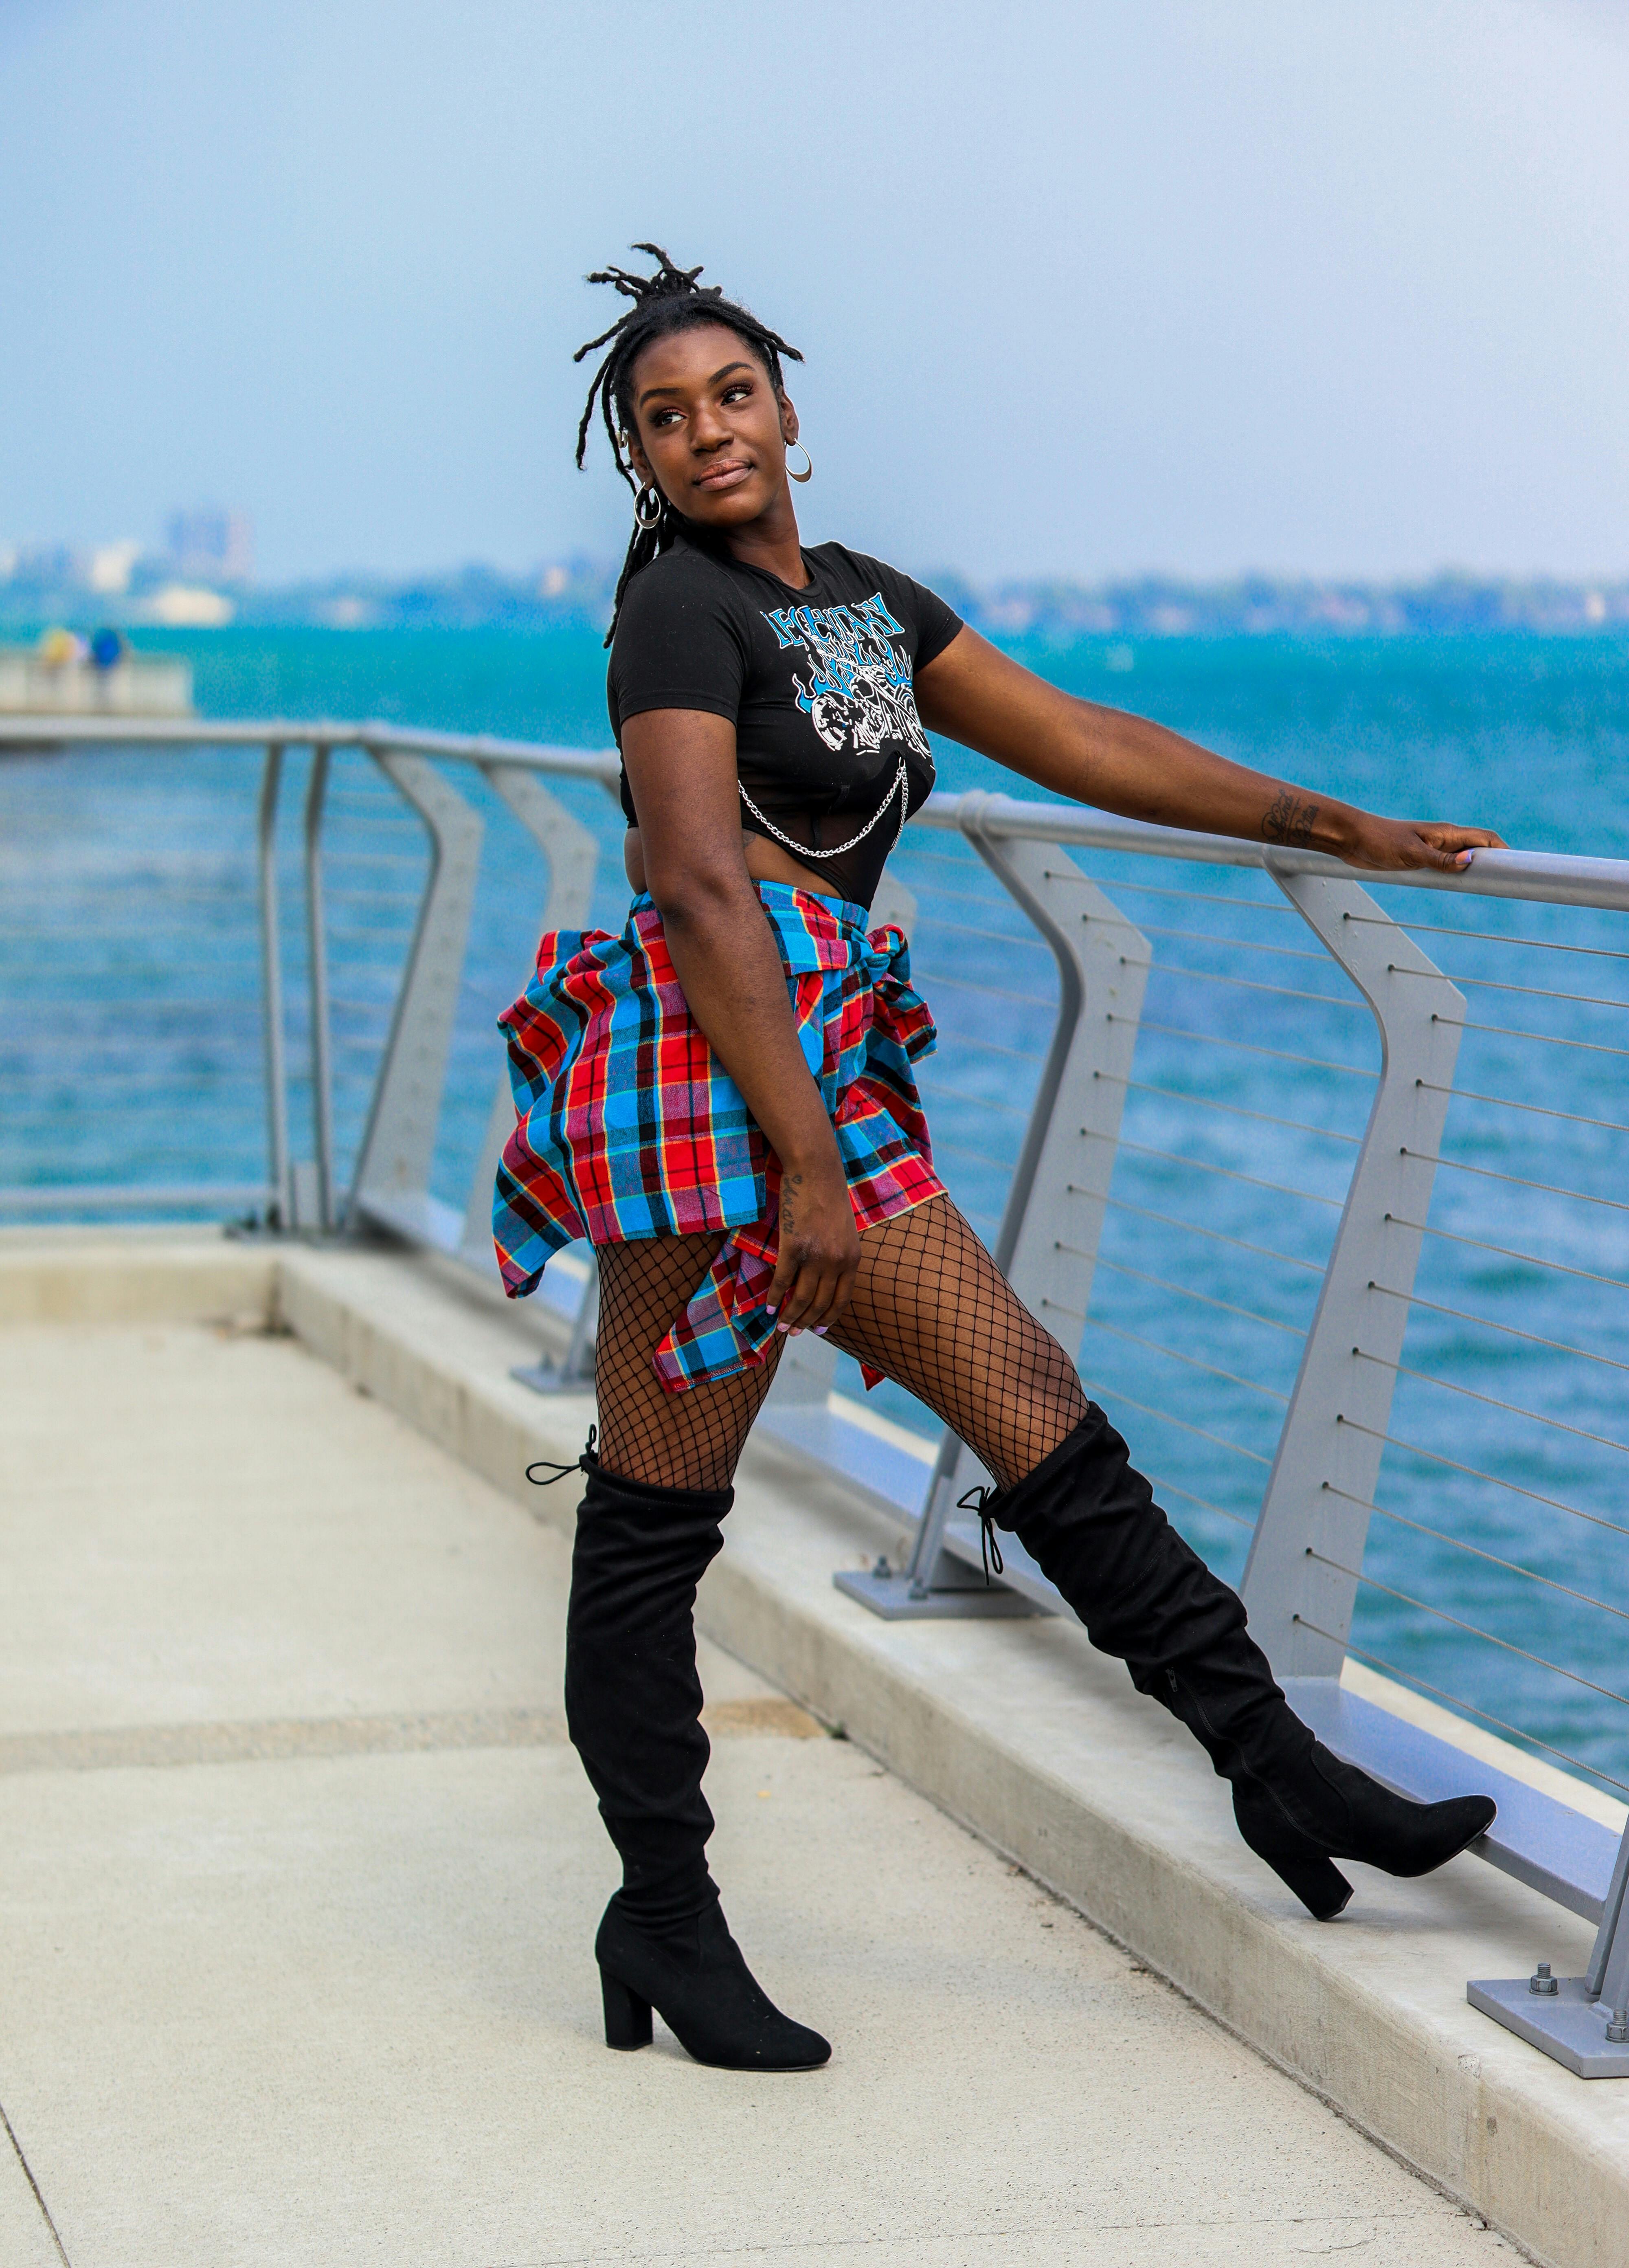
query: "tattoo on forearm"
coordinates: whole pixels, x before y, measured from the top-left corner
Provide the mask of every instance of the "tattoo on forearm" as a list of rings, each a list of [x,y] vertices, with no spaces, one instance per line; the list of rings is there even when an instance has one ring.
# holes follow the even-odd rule
[[[1263,838],[1289,847],[1305,847],[1310,843],[1320,807],[1309,801],[1297,801],[1288,790],[1281,790],[1266,812],[1260,826]]]

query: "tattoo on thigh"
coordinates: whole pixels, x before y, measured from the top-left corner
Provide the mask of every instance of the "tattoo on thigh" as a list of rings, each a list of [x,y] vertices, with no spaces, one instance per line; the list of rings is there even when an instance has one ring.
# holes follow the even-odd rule
[[[1260,826],[1263,838],[1290,847],[1305,847],[1310,843],[1320,807],[1310,801],[1297,801],[1288,790],[1281,790],[1266,812]]]

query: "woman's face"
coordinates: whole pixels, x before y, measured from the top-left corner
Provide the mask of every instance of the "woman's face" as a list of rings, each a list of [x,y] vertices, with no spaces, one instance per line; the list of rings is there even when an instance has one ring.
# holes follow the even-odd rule
[[[789,400],[777,392],[764,364],[737,333],[723,324],[707,323],[656,340],[638,356],[632,374],[635,430],[629,434],[629,454],[641,478],[655,482],[682,517],[716,527],[738,527],[759,518],[787,495],[785,451],[797,436],[797,418]]]

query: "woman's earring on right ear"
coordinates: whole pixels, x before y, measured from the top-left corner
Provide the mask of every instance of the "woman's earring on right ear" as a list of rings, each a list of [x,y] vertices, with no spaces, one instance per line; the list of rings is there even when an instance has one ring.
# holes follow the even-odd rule
[[[812,475],[812,462],[806,446],[799,441],[788,445],[801,448],[805,459],[805,469],[801,472],[795,471],[789,463],[787,468],[789,478],[801,483],[809,482]]]
[[[653,483],[641,490],[635,497],[634,510],[636,524],[642,530],[649,531],[655,528],[662,518],[665,499],[658,488]],[[649,501],[649,511],[645,508]]]

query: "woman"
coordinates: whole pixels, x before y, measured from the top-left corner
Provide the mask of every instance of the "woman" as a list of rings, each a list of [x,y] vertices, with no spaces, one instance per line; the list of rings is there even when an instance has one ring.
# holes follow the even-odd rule
[[[510,1293],[529,1293],[552,1251],[586,1233],[599,1253],[598,1446],[586,1453],[568,1624],[569,1723],[625,1870],[596,1940],[610,2045],[648,2043],[653,2005],[697,2059],[735,2067],[801,2069],[826,2060],[828,2043],[772,2007],[730,1938],[704,1857],[710,1828],[692,1616],[696,1582],[718,1549],[737,1458],[788,1336],[811,1329],[920,1396],[974,1450],[1000,1484],[983,1516],[1016,1532],[1104,1650],[1125,1658],[1135,1685],[1185,1722],[1231,1786],[1241,1834],[1318,1918],[1333,1918],[1352,1894],[1333,1857],[1420,1874],[1464,1848],[1494,1815],[1487,1799],[1412,1805],[1331,1755],[1290,1711],[1232,1593],[1174,1533],[1063,1350],[1018,1302],[936,1177],[911,1066],[935,1037],[897,929],[868,937],[865,917],[889,850],[934,781],[927,726],[1060,793],[1144,821],[1322,848],[1361,867],[1457,869],[1496,836],[1479,828],[1388,821],[1240,768],[1151,723],[1064,696],[1001,653],[909,578],[837,544],[802,547],[789,481],[799,422],[781,379],[787,342],[649,245],[657,269],[598,274],[634,304],[577,357],[605,346],[577,435],[580,466],[597,398],[636,518],[608,639],[610,718],[622,754],[627,876],[635,895],[626,933],[546,936],[529,990],[505,1016],[519,1121],[498,1174],[494,1235]]]

